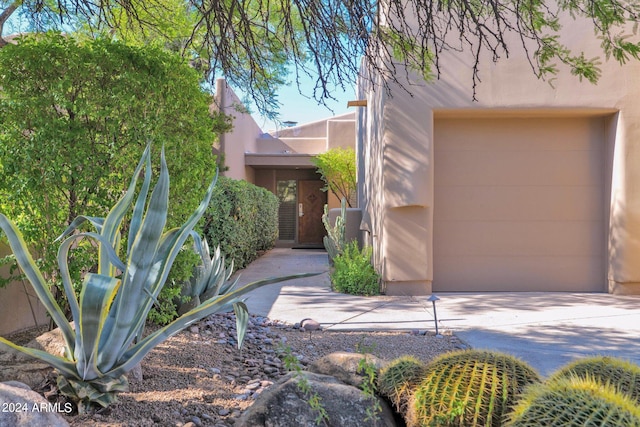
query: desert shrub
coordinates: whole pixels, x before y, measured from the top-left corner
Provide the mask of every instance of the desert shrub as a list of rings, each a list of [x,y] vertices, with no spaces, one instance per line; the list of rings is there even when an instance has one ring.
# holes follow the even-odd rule
[[[330,276],[333,287],[335,291],[356,295],[363,295],[367,296],[379,294],[379,276],[375,270],[371,263],[372,248],[368,245],[361,250],[357,242],[353,241],[345,246],[343,253],[338,256],[334,259],[334,268]]]
[[[503,353],[477,350],[466,350],[442,355],[427,365],[426,372],[423,381],[417,386],[408,410],[407,416],[410,425],[423,426],[433,425],[470,427],[475,426],[499,426],[515,404],[517,398],[528,385],[539,382],[539,376],[531,367],[521,360]]]
[[[206,213],[203,233],[207,240],[210,247],[214,248],[219,245],[222,252],[226,257],[227,265],[233,262],[236,269],[243,268],[258,257],[260,251],[268,250],[274,246],[278,233],[278,200],[276,196],[267,190],[244,181],[224,177],[220,177],[213,194],[212,200]]]
[[[615,387],[621,392],[626,394],[640,404],[640,366],[625,360],[603,356],[595,356],[577,360],[563,367],[551,376],[550,381],[571,377],[590,378],[598,381],[602,383],[608,383]]]
[[[633,399],[617,390],[615,386],[587,377],[564,377],[556,380],[534,385],[528,387],[504,425],[513,427],[558,426],[572,427],[583,426],[640,426],[640,408]]]

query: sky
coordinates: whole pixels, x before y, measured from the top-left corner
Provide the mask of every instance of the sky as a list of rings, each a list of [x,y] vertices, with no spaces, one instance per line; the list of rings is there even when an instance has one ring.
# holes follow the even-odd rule
[[[287,121],[291,121],[303,124],[350,112],[347,106],[347,102],[355,99],[355,90],[348,87],[346,92],[338,88],[332,95],[337,100],[327,100],[327,104],[329,108],[318,104],[316,100],[312,97],[315,81],[311,78],[307,76],[300,76],[300,88],[304,94],[300,94],[298,87],[295,83],[284,87],[278,92],[278,100],[282,105],[279,111],[279,118],[281,122]],[[255,108],[251,108],[253,118],[264,132],[281,129],[282,125],[264,118],[257,113]]]

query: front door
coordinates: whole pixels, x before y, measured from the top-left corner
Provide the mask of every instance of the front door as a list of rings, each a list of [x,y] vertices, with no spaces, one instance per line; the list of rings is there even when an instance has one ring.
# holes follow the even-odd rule
[[[306,244],[321,245],[325,234],[325,230],[322,218],[326,201],[326,193],[322,191],[324,184],[322,180],[299,180],[298,185],[298,244]]]

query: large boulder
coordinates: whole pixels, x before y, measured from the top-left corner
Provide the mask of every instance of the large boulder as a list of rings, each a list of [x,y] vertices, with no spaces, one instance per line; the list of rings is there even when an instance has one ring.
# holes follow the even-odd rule
[[[59,357],[64,357],[66,349],[66,345],[60,329],[56,328],[52,330],[44,333],[29,342],[26,347],[42,350]],[[73,328],[73,323],[71,325]]]
[[[332,376],[345,383],[356,387],[360,387],[366,379],[364,373],[360,368],[360,362],[364,359],[366,364],[372,365],[377,374],[386,362],[376,356],[369,354],[342,352],[335,352],[318,359],[308,366],[309,371],[315,373]]]
[[[311,406],[310,399],[316,395],[329,418],[324,424],[330,427],[357,426],[362,427],[375,426],[379,427],[390,426],[395,426],[393,415],[386,402],[375,396],[368,396],[361,390],[353,386],[345,384],[333,377],[307,372],[292,372],[283,377],[275,384],[259,395],[255,402],[238,420],[235,425],[241,427],[289,427],[293,426],[310,427],[316,426],[319,412]],[[370,414],[375,412],[376,403],[380,408],[375,417],[371,418]],[[301,387],[300,381],[306,382],[305,386]]]
[[[44,382],[52,368],[48,365],[23,353],[14,350],[10,350],[5,352],[0,352],[0,382],[11,381],[17,381],[25,384],[32,388],[36,388]],[[44,351],[57,356],[63,356],[65,351],[65,344],[60,330],[57,328],[53,330],[46,332],[35,338],[24,346]]]
[[[68,422],[59,414],[67,410],[71,411],[71,407],[60,406],[50,403],[37,393],[33,391],[25,384],[14,381],[0,383],[0,403],[2,407],[0,411],[0,427],[31,426],[64,427],[69,426]]]
[[[17,381],[25,384],[31,388],[36,388],[44,382],[52,368],[48,365],[16,351],[11,350],[0,352],[0,382],[11,381]]]

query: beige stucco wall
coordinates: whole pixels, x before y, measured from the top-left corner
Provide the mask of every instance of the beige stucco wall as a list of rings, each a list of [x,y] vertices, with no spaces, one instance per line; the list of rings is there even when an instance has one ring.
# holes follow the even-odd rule
[[[245,152],[253,152],[257,151],[256,142],[263,132],[251,116],[243,107],[241,101],[224,79],[218,79],[216,83],[216,98],[215,105],[218,110],[233,117],[233,128],[230,132],[220,135],[220,151],[224,153],[225,157],[225,165],[229,168],[223,175],[236,179],[242,179],[252,182],[254,178],[252,169],[245,166]]]
[[[362,226],[374,248],[374,260],[386,283],[388,294],[430,293],[433,276],[433,145],[434,115],[445,114],[456,117],[472,114],[558,117],[564,114],[579,117],[593,115],[607,117],[606,139],[611,163],[606,181],[607,193],[608,231],[607,270],[610,292],[640,293],[640,204],[640,72],[640,63],[634,62],[621,66],[616,62],[603,60],[601,67],[602,75],[597,85],[582,82],[560,65],[560,72],[552,84],[536,79],[516,40],[510,40],[512,48],[509,59],[503,58],[495,65],[488,56],[482,58],[479,71],[481,80],[476,93],[477,102],[472,101],[472,58],[468,54],[444,52],[440,58],[442,73],[438,81],[426,84],[417,76],[411,74],[411,80],[403,79],[403,71],[396,74],[411,91],[411,95],[388,79],[390,95],[380,84],[382,77],[377,75],[370,79],[365,69],[358,90],[359,98],[367,100],[367,107],[358,110],[358,159],[360,166],[359,184],[364,215]],[[600,55],[599,44],[588,23],[566,21],[563,41],[576,50],[584,50],[586,58]]]
[[[38,325],[46,325],[48,322],[45,309],[36,296],[30,284],[26,281],[24,285],[20,282],[14,282],[3,288],[0,288],[0,335],[3,335],[29,328]],[[11,253],[9,247],[0,242],[0,257],[3,257]],[[5,266],[0,269],[0,275],[8,275],[8,266]]]

